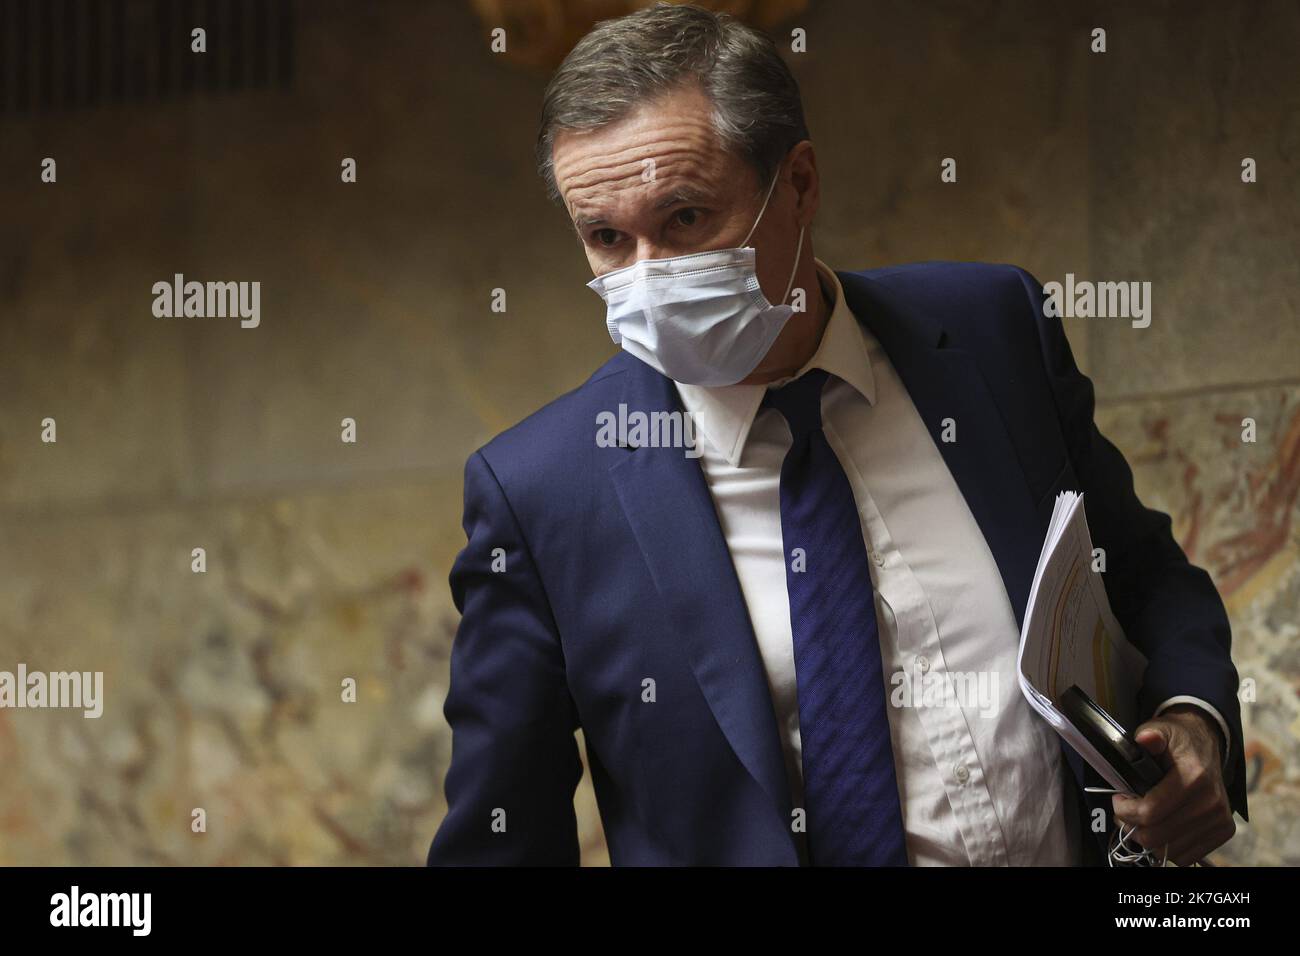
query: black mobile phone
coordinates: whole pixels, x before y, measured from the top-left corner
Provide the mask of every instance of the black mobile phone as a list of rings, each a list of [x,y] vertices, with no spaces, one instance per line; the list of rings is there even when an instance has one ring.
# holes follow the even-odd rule
[[[1066,718],[1119,774],[1133,792],[1139,795],[1144,794],[1163,777],[1164,771],[1152,756],[1137,743],[1131,734],[1117,722],[1086,693],[1075,684],[1060,695],[1057,705]]]

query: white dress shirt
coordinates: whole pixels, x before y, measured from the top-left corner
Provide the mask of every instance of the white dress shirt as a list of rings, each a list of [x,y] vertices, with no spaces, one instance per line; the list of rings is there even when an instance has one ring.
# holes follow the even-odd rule
[[[832,312],[817,351],[799,373],[817,366],[831,373],[822,395],[824,433],[851,482],[873,579],[888,714],[909,861],[914,865],[1067,865],[1079,862],[1079,832],[1065,794],[1073,786],[1054,731],[1026,704],[1017,682],[1018,627],[998,567],[957,485],[881,345],[848,309],[838,277],[820,260],[814,260]],[[765,390],[789,379],[769,385],[704,387],[676,383],[684,408],[694,419],[702,466],[751,619],[776,712],[794,806],[803,806],[798,700],[779,502],[780,470],[792,437],[780,412],[759,409]],[[960,676],[983,681],[984,695],[958,694],[923,707],[902,693]],[[1188,699],[1220,717],[1200,699],[1178,697],[1160,706]]]

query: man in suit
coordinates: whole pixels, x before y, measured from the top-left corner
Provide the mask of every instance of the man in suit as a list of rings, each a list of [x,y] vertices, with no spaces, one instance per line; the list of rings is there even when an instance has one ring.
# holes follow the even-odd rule
[[[1190,565],[1171,535],[1169,518],[1140,504],[1125,460],[1093,425],[1093,394],[1033,276],[1013,266],[931,263],[856,272],[834,271],[814,256],[808,232],[819,205],[818,173],[795,82],[769,40],[728,17],[672,5],[601,23],[571,52],[547,88],[538,145],[541,173],[574,222],[621,351],[586,381],[473,453],[465,469],[466,538],[449,579],[462,619],[454,642],[445,712],[454,733],[445,818],[429,850],[429,864],[577,864],[579,857],[573,797],[582,769],[574,734],[581,726],[611,859],[615,865],[1056,865],[1099,861],[1106,836],[1092,810],[1136,828],[1136,840],[1184,866],[1220,845],[1234,833],[1232,810],[1246,815],[1242,734],[1226,612],[1206,573]],[[1103,583],[1118,621],[1149,660],[1137,702],[1141,742],[1167,771],[1145,797],[1096,798],[1081,789],[1100,780],[1026,704],[1015,681],[1019,629],[1055,496],[1064,489],[1084,491],[1093,542],[1108,555]],[[995,691],[988,700],[906,701],[900,685],[973,674]],[[653,427],[601,441],[603,423],[640,414],[653,423],[685,415],[694,448],[664,447]]]

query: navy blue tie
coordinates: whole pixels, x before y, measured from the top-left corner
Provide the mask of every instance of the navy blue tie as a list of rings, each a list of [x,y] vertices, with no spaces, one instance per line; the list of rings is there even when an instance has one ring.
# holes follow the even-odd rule
[[[816,866],[908,866],[888,716],[872,584],[859,514],[848,478],[822,430],[820,397],[829,373],[816,368],[778,389],[769,389],[762,405],[777,409],[788,423],[794,441],[783,462],[780,480],[780,506],[797,686],[809,861]]]

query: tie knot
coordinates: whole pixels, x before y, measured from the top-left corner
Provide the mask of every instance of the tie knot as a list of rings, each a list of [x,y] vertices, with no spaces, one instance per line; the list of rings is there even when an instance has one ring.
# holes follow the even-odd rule
[[[823,387],[828,378],[829,373],[822,369],[813,369],[793,381],[779,388],[767,390],[762,406],[774,408],[786,419],[797,447],[808,435],[822,427],[820,400]]]

